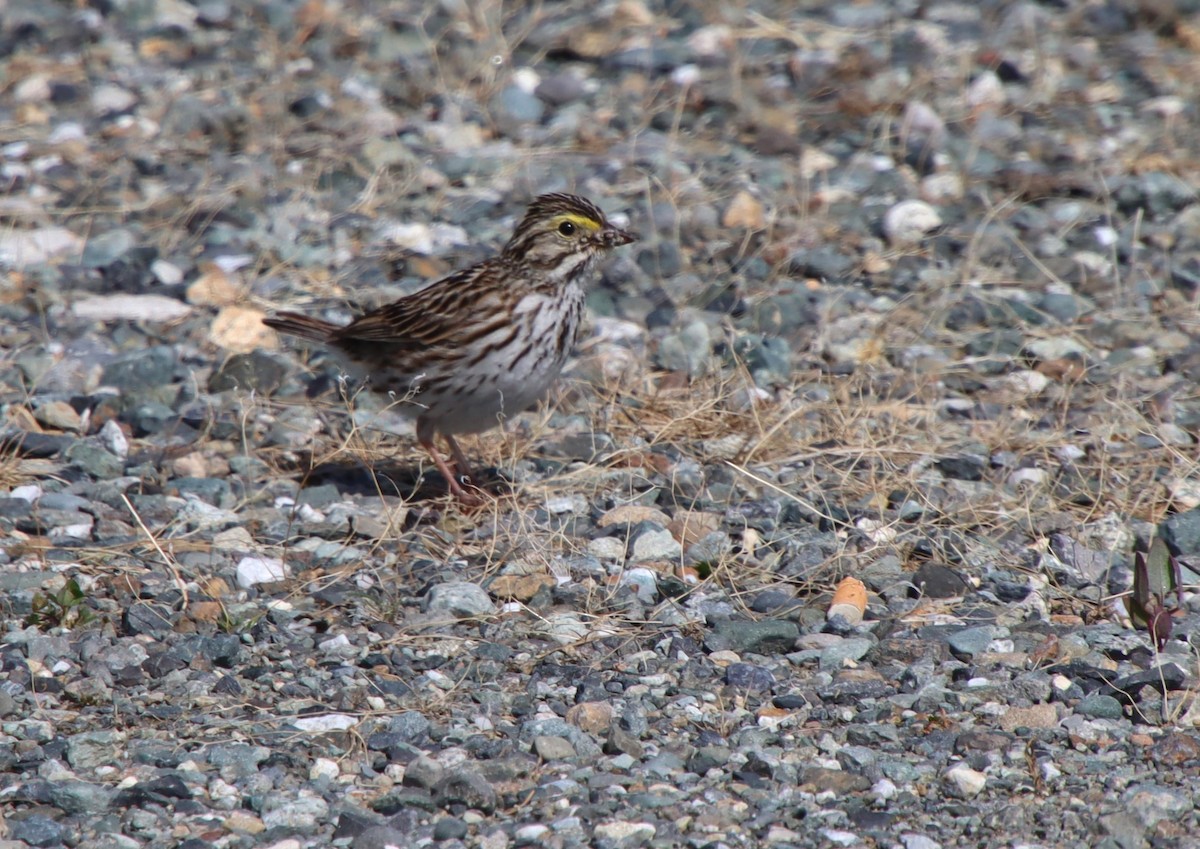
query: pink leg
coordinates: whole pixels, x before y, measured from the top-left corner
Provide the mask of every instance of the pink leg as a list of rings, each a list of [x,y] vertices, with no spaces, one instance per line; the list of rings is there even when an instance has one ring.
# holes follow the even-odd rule
[[[418,418],[416,424],[418,442],[431,456],[437,468],[446,480],[451,494],[463,502],[469,504],[478,503],[478,498],[466,492],[458,481],[458,477],[438,452],[434,444],[435,430],[433,423],[423,418]],[[462,452],[451,435],[444,435],[450,448],[455,462],[459,467],[458,472],[470,478],[469,467]]]
[[[470,469],[470,465],[458,444],[452,435],[444,434],[444,437],[451,450],[451,454],[458,469],[459,474],[473,481],[473,475]]]

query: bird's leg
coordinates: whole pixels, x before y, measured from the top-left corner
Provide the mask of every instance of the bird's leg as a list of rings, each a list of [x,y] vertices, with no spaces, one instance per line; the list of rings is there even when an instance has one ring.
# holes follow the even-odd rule
[[[472,485],[469,465],[463,453],[452,436],[448,434],[443,434],[450,449],[451,454],[458,469],[456,474],[435,447],[436,425],[432,420],[419,416],[416,422],[416,434],[418,442],[431,456],[438,470],[446,480],[451,494],[465,504],[477,504],[481,502],[478,497],[467,492],[460,483],[459,476],[465,476],[469,485]]]
[[[437,468],[446,480],[451,493],[462,502],[469,503],[474,503],[477,499],[465,491],[459,483],[456,475],[439,453],[432,441],[419,440],[420,444],[431,456]],[[452,447],[457,447],[451,442]]]
[[[474,484],[474,477],[470,469],[470,465],[458,444],[451,434],[443,434],[446,441],[449,447],[459,474],[467,479],[470,483]]]

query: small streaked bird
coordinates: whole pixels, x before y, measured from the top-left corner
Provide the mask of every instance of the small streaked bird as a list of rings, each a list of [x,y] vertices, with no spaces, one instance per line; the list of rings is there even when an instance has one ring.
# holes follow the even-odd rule
[[[415,417],[417,441],[429,452],[455,497],[471,502],[458,477],[471,481],[469,465],[454,435],[481,432],[537,403],[560,373],[581,329],[584,306],[584,286],[602,255],[637,238],[612,224],[595,204],[579,196],[554,192],[536,197],[500,254],[454,273],[392,303],[366,313],[344,327],[294,312],[282,312],[263,320],[266,325],[284,333],[318,342],[334,350],[353,377],[367,379],[372,390],[412,400],[400,409]],[[457,470],[456,475],[434,445],[438,434],[445,438]]]

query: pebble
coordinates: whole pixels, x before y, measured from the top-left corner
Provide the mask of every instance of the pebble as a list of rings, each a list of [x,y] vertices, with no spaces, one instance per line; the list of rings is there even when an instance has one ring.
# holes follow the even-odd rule
[[[72,313],[78,318],[92,321],[105,322],[121,320],[166,323],[178,321],[187,317],[192,311],[190,305],[166,296],[149,294],[143,295],[131,295],[119,294],[88,297],[75,301],[71,307]]]
[[[629,557],[630,562],[665,561],[677,561],[683,556],[682,546],[667,529],[651,529],[638,535],[630,544]]]
[[[894,247],[906,247],[920,243],[927,235],[942,226],[942,218],[932,205],[924,201],[915,199],[900,202],[891,207],[885,214],[883,222],[883,231],[889,243]]]
[[[43,227],[28,231],[6,230],[0,233],[0,266],[18,269],[45,263],[54,258],[81,253],[83,246],[83,240],[71,231],[61,227]]]
[[[426,606],[429,613],[448,615],[458,618],[492,615],[497,609],[485,590],[477,584],[463,581],[441,583],[431,587],[426,598]]]
[[[944,774],[946,788],[959,798],[968,799],[973,798],[983,791],[987,783],[987,775],[960,763],[952,766]]]
[[[270,583],[285,580],[290,577],[291,571],[287,564],[277,559],[249,556],[238,561],[236,569],[236,579],[239,586],[246,588],[265,583]]]

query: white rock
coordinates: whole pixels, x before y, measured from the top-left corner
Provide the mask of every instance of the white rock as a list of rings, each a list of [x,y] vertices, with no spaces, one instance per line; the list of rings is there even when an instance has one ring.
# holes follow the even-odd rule
[[[83,541],[90,540],[93,526],[93,522],[89,521],[88,522],[54,527],[50,529],[48,535],[51,540],[61,541],[66,540]]]
[[[904,849],[942,849],[942,844],[924,835],[913,833],[906,833],[901,836],[901,841],[904,845]]]
[[[101,115],[123,112],[134,106],[137,102],[137,96],[125,88],[112,84],[101,84],[94,88],[92,94],[92,107],[95,113]]]
[[[17,103],[43,103],[50,99],[52,92],[49,76],[38,73],[30,74],[23,79],[18,80],[12,90],[12,96]]]
[[[964,763],[958,763],[951,767],[945,772],[944,777],[947,789],[961,798],[972,798],[980,793],[985,788],[987,778],[985,774],[971,768]]]
[[[29,484],[16,487],[11,490],[10,496],[14,498],[19,498],[32,503],[42,496],[43,492],[40,486]]]
[[[899,202],[890,208],[885,214],[883,224],[883,231],[889,243],[896,247],[910,246],[919,243],[929,233],[942,225],[942,220],[936,209],[925,201],[913,199]]]
[[[549,833],[549,827],[540,823],[536,823],[517,827],[513,833],[514,841],[516,845],[538,845],[542,844],[545,838]]]
[[[1006,100],[1004,85],[996,74],[990,71],[985,71],[977,76],[968,87],[965,99],[970,107],[997,106],[1004,104]]]
[[[290,569],[286,564],[277,559],[251,556],[243,558],[238,563],[236,569],[237,584],[245,589],[261,583],[275,582],[287,579],[290,575]]]
[[[254,542],[248,530],[244,527],[238,526],[218,533],[213,536],[212,545],[213,549],[226,551],[249,550],[253,548]]]
[[[803,150],[798,161],[798,171],[803,179],[812,179],[838,166],[839,162],[835,156],[817,148],[809,147]]]
[[[232,274],[241,269],[252,265],[255,261],[255,257],[248,254],[232,254],[228,255],[221,255],[214,258],[213,262],[219,269],[227,274]]]
[[[45,262],[52,258],[71,253],[76,254],[82,251],[83,241],[80,237],[63,227],[50,226],[33,230],[13,230],[6,228],[0,229],[0,265],[16,268],[20,268]]]
[[[685,87],[693,85],[699,82],[701,78],[701,72],[698,66],[694,64],[685,64],[676,68],[671,74],[671,79],[674,84],[681,87]]]
[[[1022,397],[1030,397],[1038,395],[1046,389],[1050,382],[1048,377],[1039,372],[1031,370],[1019,370],[1004,376],[1002,381],[1006,389]]]
[[[1078,461],[1086,456],[1087,450],[1077,445],[1067,444],[1058,447],[1054,449],[1055,456],[1059,459],[1068,462]]]
[[[877,801],[884,802],[888,801],[897,796],[899,792],[899,788],[890,780],[885,778],[881,778],[871,787],[871,792],[875,797]]]
[[[614,537],[601,537],[588,541],[587,546],[587,553],[601,560],[614,560],[620,562],[624,560],[625,556],[626,545],[621,539]]]
[[[692,52],[700,56],[711,57],[717,57],[725,55],[734,41],[730,28],[723,24],[711,24],[697,29],[688,36],[687,43]]]
[[[116,320],[170,322],[184,318],[192,312],[192,307],[176,299],[160,295],[139,295],[120,294],[86,298],[73,303],[71,310],[76,317],[97,321],[111,321]],[[4,249],[0,244],[0,258]]]
[[[576,494],[572,495],[559,496],[548,498],[544,505],[547,512],[557,515],[568,513],[586,513],[588,509],[588,502],[584,496]]]
[[[1039,486],[1043,484],[1047,478],[1047,474],[1044,469],[1036,468],[1022,468],[1016,470],[1008,476],[1007,482],[1011,486],[1020,486],[1024,485]]]
[[[82,124],[72,121],[66,121],[56,126],[47,137],[47,144],[53,146],[62,144],[88,141],[88,135]]]
[[[965,195],[965,185],[961,176],[951,172],[941,172],[928,175],[920,182],[920,193],[923,199],[929,202],[944,202],[960,200]]]
[[[640,562],[662,560],[679,560],[682,556],[682,547],[669,531],[665,530],[645,531],[635,539],[632,546],[629,559],[633,562]]]
[[[355,727],[359,722],[356,718],[347,714],[329,714],[308,716],[292,720],[291,724],[300,730],[310,733],[322,733],[332,731],[343,731]]]
[[[1184,509],[1192,509],[1200,505],[1200,480],[1185,478],[1177,478],[1167,483],[1167,490],[1174,502]],[[13,492],[14,497],[19,497],[16,488]]]
[[[577,614],[568,612],[551,615],[546,618],[544,624],[544,630],[550,638],[561,645],[568,645],[587,638],[590,633],[589,627]]]
[[[634,568],[623,571],[619,579],[620,585],[633,587],[640,601],[647,603],[653,603],[657,596],[657,575],[652,570],[645,568]]]
[[[325,778],[329,780],[334,780],[338,778],[340,774],[340,768],[337,762],[331,759],[325,758],[317,758],[310,767],[309,776],[310,780]]]
[[[324,654],[336,657],[348,658],[357,655],[358,650],[344,633],[318,643],[317,648]]]
[[[620,822],[603,823],[596,826],[593,833],[596,840],[612,845],[627,846],[631,847],[646,843],[653,839],[657,831],[653,824],[646,822],[634,822],[618,821]]]
[[[175,264],[162,259],[157,259],[150,266],[150,270],[159,282],[165,285],[178,285],[184,280],[184,271]]]
[[[123,460],[128,456],[129,448],[128,440],[118,423],[113,419],[109,419],[100,429],[99,436],[106,449],[119,458]]]
[[[909,134],[925,140],[934,147],[940,147],[946,133],[946,124],[938,112],[930,105],[921,101],[910,101],[906,105],[902,123],[903,130]]]

